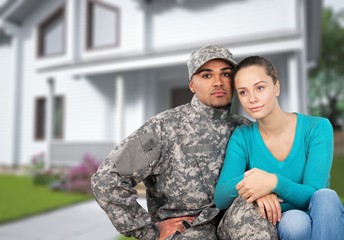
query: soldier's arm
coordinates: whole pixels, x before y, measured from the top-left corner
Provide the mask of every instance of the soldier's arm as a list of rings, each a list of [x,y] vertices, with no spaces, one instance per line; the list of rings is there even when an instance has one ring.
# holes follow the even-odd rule
[[[157,131],[155,129],[155,134],[147,127],[137,131],[131,136],[126,139],[118,146],[114,148],[93,176],[91,181],[94,195],[98,203],[107,214],[112,223],[120,233],[128,236],[132,236],[141,239],[157,239],[159,235],[159,231],[152,221],[149,214],[137,201],[137,192],[134,188],[136,185],[150,175],[154,167],[158,163],[160,156],[160,152],[156,135]]]

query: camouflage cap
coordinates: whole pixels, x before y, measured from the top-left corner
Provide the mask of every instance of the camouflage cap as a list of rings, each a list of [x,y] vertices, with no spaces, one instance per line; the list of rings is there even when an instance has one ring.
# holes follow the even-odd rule
[[[216,59],[223,59],[227,61],[234,66],[238,65],[237,64],[234,60],[232,53],[227,49],[221,46],[215,45],[207,45],[199,48],[193,52],[187,62],[189,77],[190,81],[192,77],[202,65],[211,60]]]

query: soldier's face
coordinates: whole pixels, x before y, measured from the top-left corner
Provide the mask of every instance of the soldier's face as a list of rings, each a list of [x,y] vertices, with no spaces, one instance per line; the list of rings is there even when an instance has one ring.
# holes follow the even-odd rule
[[[220,59],[215,59],[207,62],[203,65],[200,68],[193,76],[190,82],[189,86],[191,91],[197,95],[201,102],[209,106],[219,109],[225,109],[231,101],[233,95],[233,91],[231,83],[231,80],[233,76],[233,68],[227,61]]]

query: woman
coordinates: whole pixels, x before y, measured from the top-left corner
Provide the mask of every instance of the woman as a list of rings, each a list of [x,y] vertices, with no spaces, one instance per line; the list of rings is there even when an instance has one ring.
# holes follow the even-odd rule
[[[333,130],[329,121],[324,118],[285,112],[280,108],[277,97],[280,93],[280,85],[275,68],[267,59],[257,56],[252,56],[241,61],[237,67],[234,78],[235,88],[241,104],[246,112],[257,121],[249,126],[238,127],[233,134],[228,144],[224,163],[215,192],[215,203],[218,208],[227,209],[238,195],[248,202],[258,204],[262,216],[278,227],[277,231],[280,239],[344,239],[344,211],[342,203],[335,191],[328,189],[333,155]]]

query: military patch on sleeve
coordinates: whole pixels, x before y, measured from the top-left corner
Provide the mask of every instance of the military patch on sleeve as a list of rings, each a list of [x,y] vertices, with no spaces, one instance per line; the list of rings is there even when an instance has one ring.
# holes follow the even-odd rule
[[[155,160],[158,160],[159,156],[158,146],[155,141],[153,133],[147,133],[138,136],[130,141],[124,146],[116,151],[112,156],[119,174],[124,175],[130,175],[135,172],[145,167]]]

